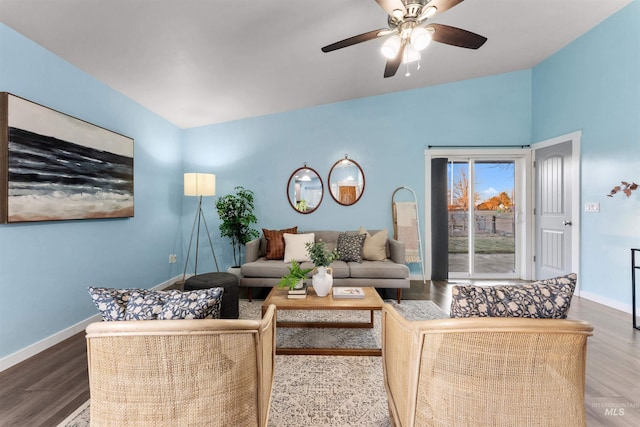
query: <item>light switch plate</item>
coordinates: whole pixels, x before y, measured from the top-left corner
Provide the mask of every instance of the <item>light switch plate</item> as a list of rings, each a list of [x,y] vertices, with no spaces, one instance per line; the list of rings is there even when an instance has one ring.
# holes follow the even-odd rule
[[[584,206],[584,211],[588,213],[595,213],[599,212],[600,208],[600,206],[599,202],[586,202]]]

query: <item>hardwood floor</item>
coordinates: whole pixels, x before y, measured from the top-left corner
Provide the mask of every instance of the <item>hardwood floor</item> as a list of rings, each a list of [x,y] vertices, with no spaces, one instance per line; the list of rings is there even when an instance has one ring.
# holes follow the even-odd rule
[[[575,296],[572,301],[569,318],[587,320],[595,327],[594,336],[589,338],[586,375],[586,399],[587,425],[595,427],[640,426],[640,332],[632,328],[631,315]],[[15,366],[0,373],[0,426],[55,426],[89,398],[86,357],[84,334],[80,333],[49,349]],[[446,282],[429,282],[413,281],[410,289],[403,290],[403,299],[430,299],[448,313],[450,303],[451,285]],[[388,297],[395,298],[395,291]]]

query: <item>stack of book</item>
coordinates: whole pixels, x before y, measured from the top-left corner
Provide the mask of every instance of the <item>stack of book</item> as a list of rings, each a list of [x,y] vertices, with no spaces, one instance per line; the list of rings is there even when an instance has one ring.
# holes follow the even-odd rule
[[[308,286],[305,282],[304,284],[301,288],[297,289],[289,289],[288,294],[288,298],[291,299],[305,299],[307,296],[308,290]]]

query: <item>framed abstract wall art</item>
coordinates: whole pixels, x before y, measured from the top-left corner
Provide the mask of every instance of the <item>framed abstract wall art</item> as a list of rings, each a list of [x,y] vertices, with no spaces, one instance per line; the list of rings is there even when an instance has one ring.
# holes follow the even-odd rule
[[[97,126],[5,92],[0,92],[0,223],[134,217],[134,174],[133,139]]]

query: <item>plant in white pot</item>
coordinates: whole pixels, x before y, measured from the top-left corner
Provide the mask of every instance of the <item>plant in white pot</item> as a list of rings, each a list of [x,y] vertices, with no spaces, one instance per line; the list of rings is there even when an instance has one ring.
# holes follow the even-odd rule
[[[297,261],[292,260],[291,265],[288,269],[289,273],[284,276],[281,279],[278,283],[278,287],[283,288],[287,287],[291,290],[301,288],[308,273],[312,271],[312,268],[304,269],[301,268]]]
[[[252,224],[257,223],[257,219],[254,213],[254,193],[240,186],[234,188],[235,193],[226,195],[219,198],[216,202],[216,208],[219,216],[222,222],[219,227],[221,236],[230,238],[232,243],[234,264],[231,268],[239,268],[242,262],[242,249],[245,244],[254,238],[259,237],[259,233],[256,229],[250,228]]]
[[[313,287],[317,295],[321,297],[327,296],[331,291],[333,281],[331,263],[339,257],[339,255],[336,249],[330,250],[326,247],[326,243],[320,239],[319,241],[312,243],[306,243],[305,245],[310,258],[316,267],[312,278]]]

